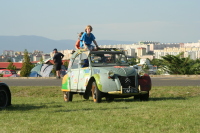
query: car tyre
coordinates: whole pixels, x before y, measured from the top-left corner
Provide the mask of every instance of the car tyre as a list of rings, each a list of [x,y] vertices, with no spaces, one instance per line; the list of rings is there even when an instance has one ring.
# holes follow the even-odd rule
[[[6,88],[1,86],[0,89],[0,108],[6,108],[4,107],[8,106],[10,97],[8,96],[10,96]]]
[[[95,81],[92,83],[92,90],[91,88],[92,93],[93,101],[97,103],[100,103],[102,98],[101,93],[101,91],[99,90],[97,85]]]
[[[73,98],[73,93],[71,92],[64,92],[64,101],[67,102],[71,102]]]
[[[140,97],[140,101],[148,101],[149,99],[149,92],[145,94],[141,94]]]

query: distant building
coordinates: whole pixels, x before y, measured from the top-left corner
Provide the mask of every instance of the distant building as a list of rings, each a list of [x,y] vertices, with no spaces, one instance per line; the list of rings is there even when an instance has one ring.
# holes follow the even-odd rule
[[[186,57],[190,56],[191,59],[199,59],[200,57],[200,47],[196,48],[198,47],[183,47],[181,48],[165,48],[162,50],[154,50],[154,52],[155,58],[160,59],[161,59],[161,56],[164,56],[168,54],[171,55],[177,55],[181,53],[182,52],[184,52],[184,57]]]
[[[146,55],[146,48],[142,47],[138,47],[140,48],[137,48],[137,56],[140,57],[144,55]]]
[[[151,60],[155,58],[155,56],[153,55],[145,55],[138,57],[141,59],[150,59]]]
[[[199,48],[200,46],[200,40],[197,41],[199,42],[193,43],[180,43],[180,47],[183,48],[189,47],[187,48],[191,47],[195,47]]]
[[[0,62],[0,69],[6,69],[10,63],[11,62]],[[16,62],[14,62],[13,65],[17,67],[16,68],[17,70],[21,70],[22,67],[22,63]]]
[[[43,54],[42,56],[43,60],[45,60],[51,58],[50,54]]]
[[[33,61],[40,61],[40,60],[42,57],[42,55],[34,55],[33,57]]]
[[[11,57],[15,55],[15,52],[12,50],[4,50],[3,53],[4,56],[11,56]]]
[[[134,57],[135,59],[136,55],[135,49],[131,48],[130,49],[126,49],[125,52],[128,57],[132,57],[133,58]]]

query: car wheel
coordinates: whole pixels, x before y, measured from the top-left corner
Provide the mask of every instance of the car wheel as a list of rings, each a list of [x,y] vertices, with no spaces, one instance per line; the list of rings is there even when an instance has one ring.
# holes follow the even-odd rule
[[[63,92],[64,94],[64,100],[65,102],[69,102],[72,101],[73,97],[73,93],[71,92]]]
[[[1,87],[0,88],[0,108],[5,108],[8,104],[9,99],[9,95],[6,89],[7,88]]]
[[[140,95],[140,100],[143,101],[148,101],[149,99],[149,91],[148,93]]]
[[[97,103],[100,103],[101,101],[101,97],[102,99],[101,94],[101,90],[100,92],[97,86],[95,80],[92,84],[92,90],[91,88],[92,93],[93,101]]]

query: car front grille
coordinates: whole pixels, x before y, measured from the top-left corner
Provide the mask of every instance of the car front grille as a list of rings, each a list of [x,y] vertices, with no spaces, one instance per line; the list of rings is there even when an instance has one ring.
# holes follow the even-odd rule
[[[129,88],[137,86],[135,84],[135,76],[126,77],[122,76],[118,76],[118,77],[123,88]]]

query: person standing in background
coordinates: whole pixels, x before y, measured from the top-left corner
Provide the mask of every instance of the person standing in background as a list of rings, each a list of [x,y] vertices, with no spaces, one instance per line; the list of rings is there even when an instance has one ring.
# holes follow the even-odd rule
[[[59,79],[60,79],[60,72],[62,63],[62,59],[64,56],[62,53],[58,52],[56,48],[53,50],[54,55],[53,59],[55,66],[56,74],[56,78]]]

